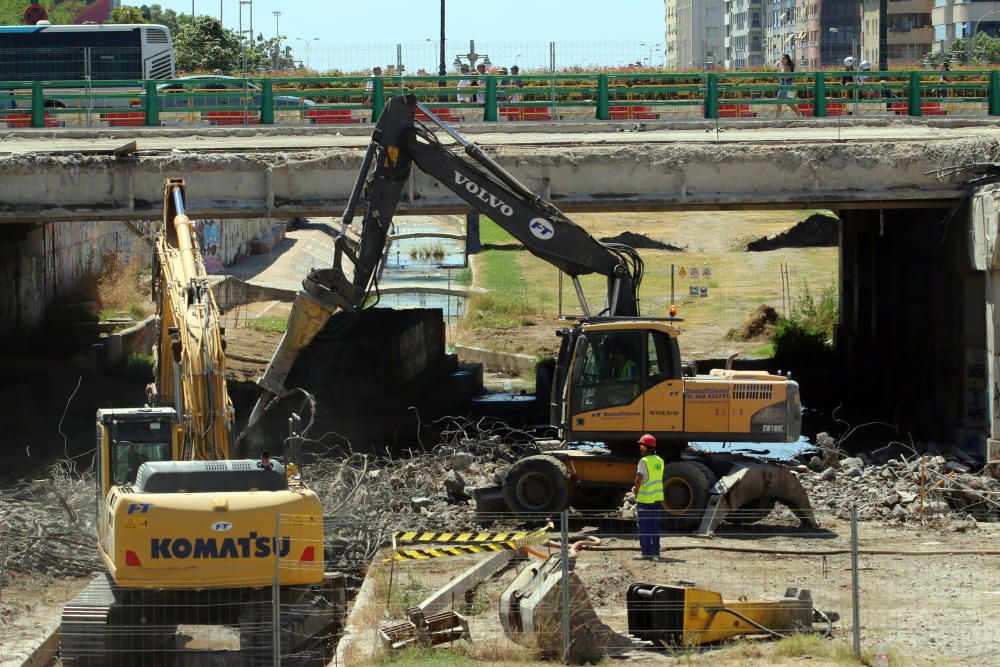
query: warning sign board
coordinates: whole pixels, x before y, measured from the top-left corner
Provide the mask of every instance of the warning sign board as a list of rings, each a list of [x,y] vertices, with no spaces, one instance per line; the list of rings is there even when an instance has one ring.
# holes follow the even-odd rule
[[[680,277],[683,278],[687,276],[687,271],[684,266],[680,267],[679,272],[678,272]]]
[[[703,267],[702,272],[702,276],[707,278],[711,277],[712,273],[710,267],[707,265]]]
[[[695,297],[699,296],[699,288],[693,285],[689,287],[689,295]]]
[[[35,25],[40,21],[49,19],[48,18],[47,10],[39,4],[33,3],[25,8],[23,15],[23,23],[26,25]]]
[[[692,279],[698,278],[699,276],[699,271],[697,267],[693,265],[690,269],[689,274],[690,275]]]

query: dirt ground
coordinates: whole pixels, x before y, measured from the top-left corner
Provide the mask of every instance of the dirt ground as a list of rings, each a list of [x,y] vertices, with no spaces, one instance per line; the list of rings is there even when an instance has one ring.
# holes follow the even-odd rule
[[[1000,643],[994,629],[1000,626],[1000,611],[995,604],[1000,593],[1000,556],[973,553],[995,550],[1000,524],[981,524],[973,533],[956,533],[946,520],[936,524],[897,526],[874,523],[860,523],[859,586],[863,649],[869,651],[882,642],[890,649],[894,665],[993,665]],[[834,624],[833,641],[851,645],[851,615],[850,524],[825,517],[819,534],[801,534],[769,525],[743,535],[722,531],[718,538],[665,537],[661,562],[635,561],[638,549],[633,536],[604,536],[599,550],[581,552],[575,567],[601,620],[619,632],[627,632],[625,593],[631,583],[673,584],[679,580],[721,593],[725,599],[781,597],[787,587],[810,588],[816,608],[839,613],[841,620]],[[632,662],[738,664],[793,664],[806,659],[811,665],[854,664],[805,655],[778,657],[773,643],[760,638],[739,640],[725,646],[670,654],[633,651],[619,657]],[[516,574],[513,567],[480,587],[471,603],[458,603],[455,610],[470,615],[471,643],[464,648],[474,657],[508,659],[517,649],[502,634],[496,615],[498,597]],[[396,564],[392,598],[400,604],[413,604],[467,568],[472,561],[458,558]],[[603,534],[590,528],[586,533]]]
[[[787,265],[792,299],[796,302],[807,290],[814,296],[826,286],[837,285],[837,248],[792,248],[753,253],[744,250],[748,241],[783,231],[809,216],[814,211],[711,211],[705,212],[578,214],[572,218],[595,237],[613,236],[626,230],[687,249],[683,253],[654,250],[639,251],[646,265],[640,304],[645,315],[665,317],[670,304],[671,264],[674,268],[674,301],[679,307],[682,355],[688,359],[723,358],[736,351],[745,356],[759,356],[767,340],[733,342],[725,337],[729,330],[741,324],[757,306],[765,302],[783,312],[781,265]],[[567,326],[558,316],[557,270],[523,250],[503,250],[516,253],[522,281],[510,288],[538,310],[521,326],[505,329],[462,329],[458,339],[462,344],[530,355],[551,355],[557,351],[559,339],[553,335],[554,329]],[[581,280],[591,305],[603,303],[604,278],[588,276]],[[581,315],[570,280],[564,280],[562,294],[564,316]],[[702,272],[707,265],[711,271],[709,279],[679,275],[682,267],[688,275],[693,266]],[[482,255],[472,260],[476,284],[482,285]],[[689,293],[692,286],[708,288],[708,297],[692,297]]]

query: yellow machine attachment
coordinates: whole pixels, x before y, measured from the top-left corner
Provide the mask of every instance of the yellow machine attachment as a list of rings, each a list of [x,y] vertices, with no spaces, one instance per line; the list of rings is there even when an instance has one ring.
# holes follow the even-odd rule
[[[185,212],[184,179],[167,178],[164,183],[163,225],[155,240],[154,295],[160,320],[156,382],[159,404],[174,406],[181,419],[184,432],[182,447],[174,458],[192,460],[213,460],[229,458],[234,413],[225,382],[225,351],[224,331],[219,322],[219,315],[192,223]]]
[[[717,592],[690,586],[678,586],[635,583],[630,586],[626,595],[629,634],[662,646],[694,646],[715,643],[740,635],[755,635],[764,634],[775,636],[796,632],[813,632],[813,623],[824,623],[827,634],[832,630],[832,623],[839,619],[839,614],[821,611],[814,607],[810,591],[806,589],[788,588],[783,597],[776,599],[749,599],[743,596],[736,600],[726,600]]]

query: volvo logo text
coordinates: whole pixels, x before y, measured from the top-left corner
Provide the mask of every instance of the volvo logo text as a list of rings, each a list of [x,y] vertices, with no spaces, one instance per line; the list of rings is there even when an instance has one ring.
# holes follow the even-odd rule
[[[498,211],[507,217],[513,216],[513,210],[511,206],[495,196],[489,193],[474,182],[458,172],[455,172],[455,183],[462,186],[477,199],[487,204],[493,209]]]

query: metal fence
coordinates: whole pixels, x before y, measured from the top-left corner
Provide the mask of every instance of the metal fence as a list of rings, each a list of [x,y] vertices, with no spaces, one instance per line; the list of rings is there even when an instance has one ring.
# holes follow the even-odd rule
[[[232,589],[226,593],[191,590],[203,581],[181,590],[150,588],[123,596],[109,617],[94,611],[109,602],[106,579],[62,581],[62,596],[87,586],[57,632],[62,605],[51,603],[52,590],[36,587],[32,603],[26,605],[8,568],[0,602],[17,612],[0,632],[0,661],[5,665],[52,658],[129,665],[161,664],[174,659],[241,659],[243,664],[363,664],[429,645],[478,660],[593,658],[633,651],[685,656],[693,652],[718,651],[720,658],[766,661],[769,656],[857,655],[874,665],[884,653],[893,664],[990,664],[999,650],[997,593],[1000,589],[1000,553],[995,546],[996,524],[977,524],[964,514],[907,510],[906,522],[858,522],[847,516],[817,510],[818,529],[802,529],[792,513],[779,508],[766,517],[747,514],[717,528],[710,539],[664,529],[659,560],[640,560],[633,509],[528,515],[480,514],[473,519],[432,521],[422,513],[399,517],[395,534],[381,526],[338,523],[335,511],[327,518],[325,547],[296,533],[296,517],[281,517],[262,560],[274,566],[272,585]],[[324,559],[327,571],[339,572],[318,586],[295,582],[311,558]],[[751,634],[755,639],[733,642],[734,634]],[[343,591],[353,598],[348,615]]]
[[[0,122],[8,128],[93,126],[116,127],[176,125],[231,126],[266,125],[355,125],[377,121],[389,98],[411,92],[445,121],[497,123],[615,121],[640,122],[705,119],[729,122],[783,115],[787,118],[838,118],[844,122],[867,117],[1000,116],[1000,70],[936,72],[932,71],[895,71],[845,74],[841,72],[706,72],[682,73],[627,70],[565,74],[367,77],[226,78],[167,82],[139,81],[44,82],[0,81]]]

